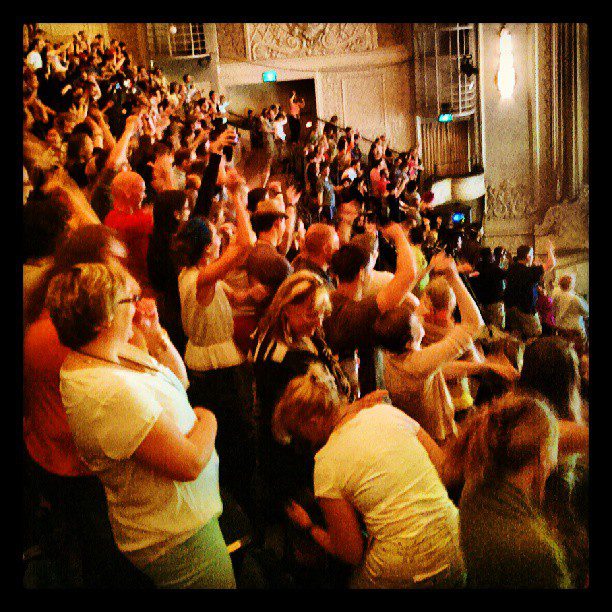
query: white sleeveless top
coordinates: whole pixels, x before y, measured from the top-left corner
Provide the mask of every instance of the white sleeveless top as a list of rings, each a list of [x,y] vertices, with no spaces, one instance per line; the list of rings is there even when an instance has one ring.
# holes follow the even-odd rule
[[[196,288],[199,271],[198,267],[190,267],[182,270],[179,276],[179,289],[181,305],[181,314],[184,331],[188,339],[185,355],[185,364],[189,369],[203,371],[230,367],[242,364],[245,359],[235,344],[233,338],[234,328],[232,310],[225,292],[225,283],[221,281],[217,282],[213,299],[207,307],[197,302],[196,293]]]

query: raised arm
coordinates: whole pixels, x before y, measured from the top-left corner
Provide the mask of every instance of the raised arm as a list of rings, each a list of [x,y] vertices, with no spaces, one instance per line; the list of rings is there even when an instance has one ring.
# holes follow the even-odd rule
[[[217,281],[222,279],[234,268],[244,262],[249,252],[251,244],[250,225],[247,208],[247,191],[246,186],[241,186],[236,191],[235,199],[236,205],[236,221],[237,225],[236,240],[228,246],[222,255],[215,261],[200,270],[197,280],[197,301],[206,307],[212,301]]]
[[[556,266],[556,260],[555,251],[553,243],[549,239],[548,244],[547,259],[545,263],[544,261],[543,267],[546,272],[552,269]]]
[[[76,183],[69,175],[64,168],[58,168],[50,180],[43,186],[43,191],[48,192],[56,192],[72,212],[74,222],[77,226],[87,224],[96,224],[101,222],[93,210],[88,200]]]
[[[449,284],[453,289],[456,296],[458,306],[461,317],[461,326],[473,337],[478,335],[484,325],[484,323],[478,307],[469,293],[459,275],[455,261],[451,257],[446,257],[444,253],[439,253],[432,258],[433,266],[433,270],[444,274]]]
[[[223,146],[232,146],[234,134],[230,131],[226,131],[216,140],[210,143],[208,164],[204,172],[201,185],[193,212],[191,216],[201,216],[208,217],[210,210],[212,199],[216,189],[222,157]]]
[[[395,245],[397,256],[397,265],[395,274],[392,280],[377,294],[376,298],[379,310],[381,314],[385,313],[400,304],[410,287],[416,275],[417,271],[416,261],[409,243],[402,229],[397,223],[393,223],[382,230],[385,238],[390,239]]]
[[[290,248],[295,229],[297,218],[296,205],[302,192],[297,192],[293,186],[289,186],[285,193],[286,207],[286,211],[288,216],[285,228],[285,232],[278,247],[278,251],[283,255],[286,255]]]
[[[134,114],[126,119],[125,127],[123,133],[120,138],[113,147],[105,165],[106,168],[111,169],[118,170],[121,164],[125,163],[127,160],[127,152],[130,140],[140,125],[140,114]]]

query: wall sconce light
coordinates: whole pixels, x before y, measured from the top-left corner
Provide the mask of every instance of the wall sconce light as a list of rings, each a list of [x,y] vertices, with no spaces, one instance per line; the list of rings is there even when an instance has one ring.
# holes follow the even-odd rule
[[[516,81],[516,72],[513,65],[512,38],[507,28],[504,25],[500,33],[500,48],[499,69],[497,75],[497,86],[502,99],[510,99],[513,93]]]
[[[169,28],[169,33],[174,36],[177,32],[177,28],[173,23]]]

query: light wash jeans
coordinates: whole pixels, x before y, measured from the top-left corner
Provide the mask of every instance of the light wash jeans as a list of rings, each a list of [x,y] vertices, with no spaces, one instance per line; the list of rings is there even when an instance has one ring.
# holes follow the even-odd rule
[[[465,585],[465,568],[459,544],[456,522],[444,520],[433,529],[427,529],[427,534],[419,541],[410,540],[390,542],[370,539],[362,565],[358,567],[351,580],[350,588],[368,589],[461,588]]]
[[[144,573],[151,578],[157,588],[178,589],[232,589],[236,588],[234,573],[229,553],[218,523],[218,519],[214,518],[182,544],[176,546],[153,562],[141,568]]]

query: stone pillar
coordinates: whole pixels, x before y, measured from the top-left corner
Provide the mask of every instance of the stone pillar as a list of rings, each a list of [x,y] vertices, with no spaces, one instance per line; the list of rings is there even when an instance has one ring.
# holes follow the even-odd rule
[[[217,29],[215,23],[204,23],[204,35],[206,43],[206,49],[210,56],[211,61],[208,72],[211,83],[211,88],[216,91],[219,91],[220,87],[219,48],[217,38]]]

